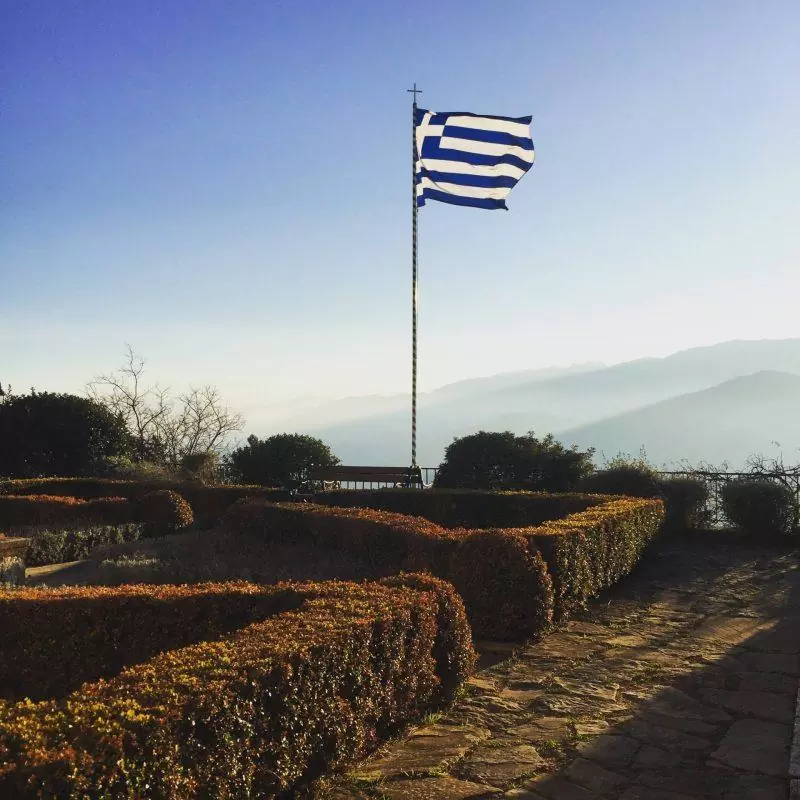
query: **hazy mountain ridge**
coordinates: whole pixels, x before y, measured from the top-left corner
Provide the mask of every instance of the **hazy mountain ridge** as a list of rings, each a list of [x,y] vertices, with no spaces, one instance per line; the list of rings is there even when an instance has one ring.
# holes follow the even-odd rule
[[[643,446],[655,462],[691,460],[739,462],[756,449],[766,453],[774,439],[791,448],[800,445],[789,418],[792,405],[800,410],[794,378],[800,386],[800,339],[783,340],[735,341],[685,350],[663,358],[645,358],[608,367],[580,365],[562,370],[533,370],[462,381],[420,396],[418,422],[418,463],[437,466],[452,438],[480,430],[499,430],[553,432],[565,441],[593,447],[609,456],[621,452],[636,453]],[[291,429],[308,431],[326,440],[345,463],[406,464],[410,455],[410,397],[399,395],[372,403],[370,398],[352,398],[342,402],[348,413],[333,419],[313,410],[293,418]],[[655,413],[659,423],[645,423]],[[746,415],[745,404],[757,407]],[[700,413],[707,403],[712,411]]]
[[[714,464],[727,461],[735,468],[743,466],[748,456],[757,453],[776,455],[781,451],[792,464],[800,455],[800,375],[773,371],[764,371],[735,378],[711,388],[673,398],[561,433],[558,438],[583,448],[592,446],[608,458],[620,452],[635,454],[643,447],[653,463],[675,467],[683,460],[693,465],[704,461]]]

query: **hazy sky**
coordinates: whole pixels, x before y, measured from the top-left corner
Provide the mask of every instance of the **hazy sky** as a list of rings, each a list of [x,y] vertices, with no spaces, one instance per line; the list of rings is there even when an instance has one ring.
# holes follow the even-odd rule
[[[735,338],[778,338],[798,336],[800,181],[800,4],[795,0],[646,0],[619,2],[422,0],[338,2],[7,0],[0,2],[0,191],[0,383],[77,392],[92,375],[119,364],[127,341],[148,359],[152,376],[169,385],[215,382],[231,405],[243,410],[301,395],[337,396],[408,391],[410,379],[410,96],[404,90],[416,81],[424,90],[420,105],[434,110],[532,116],[537,163],[511,194],[508,213],[430,204],[420,211],[420,383],[423,390],[469,376],[589,360],[612,362]]]

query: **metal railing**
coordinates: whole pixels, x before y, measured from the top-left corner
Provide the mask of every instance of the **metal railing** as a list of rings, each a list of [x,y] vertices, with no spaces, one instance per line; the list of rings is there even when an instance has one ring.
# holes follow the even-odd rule
[[[397,485],[393,482],[382,481],[376,478],[375,480],[353,481],[342,481],[338,482],[339,488],[344,489],[364,490],[368,489],[393,488]],[[420,467],[420,469],[424,488],[430,488],[435,478],[438,468]]]
[[[708,493],[704,508],[706,525],[710,528],[720,528],[731,527],[732,523],[726,516],[723,509],[722,493],[724,486],[732,481],[742,479],[752,480],[757,479],[774,481],[787,487],[792,491],[796,499],[800,503],[800,474],[795,470],[777,470],[761,472],[729,472],[702,470],[684,470],[682,471],[657,471],[657,475],[662,478],[687,478],[700,480],[706,485]]]
[[[780,483],[791,490],[800,504],[800,470],[787,469],[758,472],[736,472],[701,470],[656,471],[656,475],[661,478],[690,478],[700,480],[705,484],[708,490],[707,498],[703,509],[706,526],[710,528],[724,528],[733,525],[724,514],[722,496],[723,487],[732,481],[740,479],[765,479]],[[395,484],[377,481],[361,481],[357,482],[342,482],[339,488],[356,489],[367,489],[390,488]],[[423,485],[428,489],[432,486],[439,467],[421,467]]]

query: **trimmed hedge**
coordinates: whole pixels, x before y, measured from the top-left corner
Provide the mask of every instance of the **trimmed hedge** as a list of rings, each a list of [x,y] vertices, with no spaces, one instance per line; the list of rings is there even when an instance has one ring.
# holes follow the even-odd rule
[[[137,585],[114,588],[99,587],[29,588],[10,593],[0,592],[0,685],[3,698],[12,699],[26,696],[38,699],[58,697],[73,691],[85,682],[118,674],[123,667],[145,661],[160,652],[218,636],[274,614],[300,606],[302,598],[284,587],[224,584],[201,584],[189,587]]]
[[[662,501],[657,499],[633,498],[615,498],[602,505],[524,531],[531,546],[535,546],[542,552],[553,580],[554,598],[554,613],[557,618],[563,618],[576,608],[584,606],[587,600],[613,584],[633,569],[645,548],[656,536],[663,523],[665,514]]]
[[[134,521],[134,508],[128,499],[121,497],[108,497],[100,499],[85,500],[73,497],[41,495],[0,495],[0,527],[61,525],[79,523],[88,525],[97,524],[122,524]]]
[[[607,501],[604,496],[570,493],[553,494],[541,492],[472,490],[468,489],[438,489],[422,491],[414,489],[344,490],[319,492],[314,495],[314,502],[332,506],[351,508],[356,507],[388,511],[415,516],[421,516],[446,528],[489,528],[493,527],[512,528],[534,525],[580,511]]]
[[[161,489],[146,494],[139,499],[136,504],[140,518],[147,523],[145,527],[145,534],[150,537],[166,535],[174,532],[178,529],[191,525],[194,519],[192,509],[188,502],[179,494],[171,490]]]
[[[208,486],[197,483],[174,481],[141,481],[89,478],[43,478],[39,479],[21,479],[0,481],[0,496],[7,494],[25,495],[40,494],[55,496],[69,496],[84,499],[112,497],[122,497],[136,501],[149,492],[168,489],[177,492],[191,505],[195,520],[200,527],[213,527],[229,506],[238,500],[247,497],[262,497],[277,501],[289,499],[290,495],[287,490],[258,486],[236,485]]]
[[[425,570],[453,583],[464,601],[473,630],[480,638],[521,638],[541,630],[550,622],[552,609],[552,588],[544,562],[537,552],[528,553],[523,539],[516,532],[446,529],[424,518],[368,509],[351,509],[313,504],[271,503],[260,500],[243,500],[231,507],[221,523],[230,529],[265,536],[275,543],[285,545],[309,545],[345,552],[367,561],[375,574],[389,574],[404,570],[414,571]],[[487,538],[491,541],[491,558],[476,559],[475,552]]]
[[[88,683],[61,701],[0,703],[0,797],[119,798],[149,797],[175,800],[290,796],[323,774],[365,754],[382,738],[441,702],[470,671],[474,658],[460,602],[451,589],[428,577],[408,576],[393,580],[395,587],[366,584],[329,583],[292,585],[287,589],[303,599],[303,606],[253,624],[215,642],[203,642],[161,654],[110,679]],[[265,588],[237,584],[236,591],[264,592]],[[199,587],[173,587],[173,592],[196,593]]]
[[[427,519],[371,509],[284,503],[275,504],[253,499],[234,504],[222,522],[234,530],[251,531],[280,544],[305,544],[347,552],[366,560],[378,572],[425,569],[453,583],[464,599],[473,631],[481,638],[526,638],[544,629],[554,616],[562,618],[630,571],[646,546],[657,534],[665,518],[662,500],[592,496],[580,505],[573,495],[561,503],[553,502],[554,509],[571,503],[585,508],[558,520],[523,527],[445,528]],[[393,495],[408,503],[403,490],[375,491],[376,499],[367,498],[370,503],[390,502]],[[532,507],[539,511],[548,502],[544,496],[533,496]],[[512,496],[511,501],[521,507],[525,499]]]

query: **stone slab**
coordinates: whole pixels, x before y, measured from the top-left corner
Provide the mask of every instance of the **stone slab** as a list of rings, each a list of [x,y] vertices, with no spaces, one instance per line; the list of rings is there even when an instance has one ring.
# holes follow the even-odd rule
[[[782,777],[786,777],[791,733],[789,726],[773,722],[745,718],[732,724],[724,736],[718,748],[712,755],[712,759],[738,770]]]

